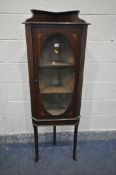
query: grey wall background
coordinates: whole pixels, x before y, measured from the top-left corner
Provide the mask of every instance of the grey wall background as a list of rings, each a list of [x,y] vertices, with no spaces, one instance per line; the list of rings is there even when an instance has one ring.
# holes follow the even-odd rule
[[[24,25],[21,24],[25,19],[31,16],[30,9],[38,9],[56,11],[76,10],[80,10],[80,17],[93,24],[88,28],[88,37],[86,53],[86,59],[84,75],[84,80],[81,115],[82,116],[79,128],[80,131],[91,130],[116,130],[116,0],[57,0],[9,0],[0,0],[0,134],[10,134],[17,133],[32,132],[31,118],[30,103],[30,98],[28,80],[27,57],[26,52],[25,31]],[[58,127],[58,131],[67,130],[71,130],[73,129],[72,125],[67,127]],[[51,131],[51,127],[43,127],[39,128],[39,132]]]

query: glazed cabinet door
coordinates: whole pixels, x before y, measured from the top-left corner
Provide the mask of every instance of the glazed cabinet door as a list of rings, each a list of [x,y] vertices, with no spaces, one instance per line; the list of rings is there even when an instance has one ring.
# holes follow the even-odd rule
[[[39,118],[71,118],[76,116],[76,101],[78,94],[77,95],[78,81],[78,74],[80,58],[81,33],[81,30],[71,29],[63,30],[65,29],[46,29],[42,30],[36,28],[32,30],[33,40],[34,59],[35,83],[35,95],[37,99],[37,114]]]

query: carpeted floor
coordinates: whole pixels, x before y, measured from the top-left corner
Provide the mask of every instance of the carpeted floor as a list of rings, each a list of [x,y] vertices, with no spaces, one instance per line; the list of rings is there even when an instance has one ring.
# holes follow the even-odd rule
[[[46,143],[48,144],[42,143],[40,146],[40,159],[38,163],[34,163],[34,148],[33,143],[8,144],[4,144],[0,145],[0,175],[116,175],[116,140],[113,140],[109,141],[85,141],[87,142],[79,141],[77,151],[78,155],[78,160],[75,162],[72,158],[72,142],[68,143],[58,143],[55,147],[51,144]]]

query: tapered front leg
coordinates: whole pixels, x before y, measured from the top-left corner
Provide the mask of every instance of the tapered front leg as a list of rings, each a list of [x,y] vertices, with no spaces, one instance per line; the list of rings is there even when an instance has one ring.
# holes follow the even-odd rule
[[[56,126],[53,126],[53,144],[56,145]]]
[[[38,162],[39,156],[38,142],[38,131],[37,126],[33,125],[34,130],[34,134],[35,148],[35,162]]]
[[[78,128],[78,124],[76,124],[74,130],[74,137],[73,150],[73,158],[76,162],[77,158],[76,152],[77,144],[77,138]]]

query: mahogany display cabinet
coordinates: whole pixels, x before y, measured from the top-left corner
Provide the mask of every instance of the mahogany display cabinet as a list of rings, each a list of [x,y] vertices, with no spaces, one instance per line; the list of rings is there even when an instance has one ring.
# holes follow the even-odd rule
[[[53,125],[53,143],[56,144],[56,125],[74,125],[74,133],[73,156],[74,160],[76,160],[76,155],[77,137],[78,127],[80,118],[81,100],[83,77],[83,73],[85,54],[86,39],[88,23],[78,17],[79,11],[55,12],[50,12],[38,10],[32,10],[33,16],[29,19],[24,22],[26,31],[27,53],[28,57],[29,79],[31,99],[32,121],[33,126],[34,130],[35,148],[35,161],[37,162],[39,158],[38,137],[38,133],[37,126]]]

